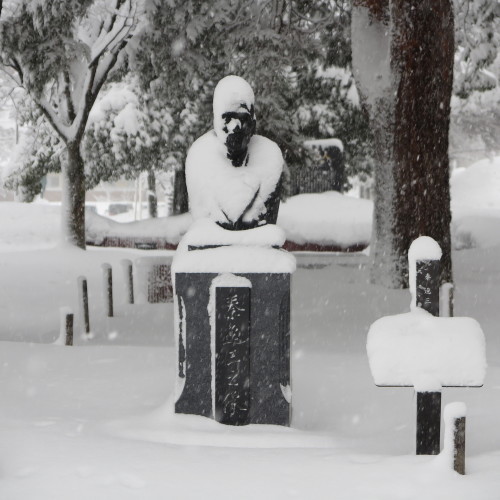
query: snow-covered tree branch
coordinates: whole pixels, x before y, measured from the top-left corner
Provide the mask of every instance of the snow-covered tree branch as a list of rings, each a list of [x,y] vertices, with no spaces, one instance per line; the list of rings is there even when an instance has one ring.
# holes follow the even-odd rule
[[[0,27],[1,63],[11,70],[66,146],[66,159],[62,168],[67,206],[64,212],[67,242],[85,248],[85,223],[84,219],[85,177],[80,147],[91,110],[104,84],[118,64],[119,56],[137,30],[141,5],[140,0],[116,0],[109,2],[102,0],[85,0],[78,2],[59,0],[55,2],[12,0],[4,3]]]

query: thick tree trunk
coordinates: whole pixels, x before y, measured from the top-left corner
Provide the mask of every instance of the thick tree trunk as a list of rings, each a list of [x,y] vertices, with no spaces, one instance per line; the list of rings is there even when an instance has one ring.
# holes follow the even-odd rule
[[[147,185],[148,193],[148,210],[150,218],[156,218],[158,213],[157,204],[156,181],[155,174],[152,169],[148,171]]]
[[[394,174],[395,166],[394,157],[395,105],[394,90],[395,84],[390,62],[391,34],[389,0],[355,0],[352,12],[352,47],[353,71],[364,109],[368,114],[374,137],[374,151],[375,169],[373,229],[371,247],[371,281],[388,287],[400,287],[398,279],[397,257],[395,253],[393,233],[394,191]]]
[[[449,172],[447,154],[453,59],[453,20],[450,0],[354,0],[352,17],[353,69],[363,104],[369,115],[374,134],[375,182],[374,219],[371,253],[371,278],[374,283],[394,288],[408,287],[407,251],[414,238],[426,234],[437,240],[443,249],[443,263],[442,282],[451,281]]]
[[[84,165],[80,150],[80,143],[67,143],[67,158],[65,163],[63,164],[62,173],[63,186],[62,191],[63,198],[62,215],[62,221],[63,237],[66,242],[80,248],[85,249],[85,182]]]
[[[454,42],[453,9],[452,0],[392,0],[391,16],[394,32],[391,52],[394,71],[400,76],[396,100],[396,129],[394,149],[394,158],[396,163],[395,178],[394,245],[399,258],[399,266],[402,270],[402,283],[407,286],[408,275],[407,266],[407,251],[412,241],[420,235],[432,236],[443,249],[441,282],[452,282],[450,225],[451,221],[449,181],[448,139],[450,118],[450,103],[453,79]]]

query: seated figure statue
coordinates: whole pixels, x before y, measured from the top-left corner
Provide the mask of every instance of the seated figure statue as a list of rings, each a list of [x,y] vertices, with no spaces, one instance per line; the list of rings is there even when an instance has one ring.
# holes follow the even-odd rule
[[[280,199],[281,179],[284,161],[280,150],[276,143],[264,137],[255,134],[256,124],[253,90],[245,80],[237,76],[231,75],[222,79],[215,88],[213,102],[214,128],[195,141],[189,150],[186,161],[186,179],[190,209],[194,219],[208,218],[214,221],[223,228],[231,230],[241,230],[254,228],[268,223],[275,224],[277,219]]]

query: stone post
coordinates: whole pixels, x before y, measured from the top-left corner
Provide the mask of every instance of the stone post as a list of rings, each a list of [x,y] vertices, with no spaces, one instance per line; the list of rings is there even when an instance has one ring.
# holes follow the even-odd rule
[[[441,392],[417,392],[417,418],[416,451],[417,455],[437,455],[440,451],[441,394]],[[439,316],[439,293],[440,261],[436,259],[429,260],[416,260],[416,281],[415,285],[416,295],[416,306],[421,308],[435,316]]]
[[[81,316],[84,328],[84,332],[88,335],[90,332],[89,307],[87,281],[85,277],[81,276],[78,279],[78,290],[79,302],[80,316]]]
[[[102,264],[103,278],[103,294],[105,303],[105,307],[108,317],[113,317],[113,289],[112,268],[109,263]]]

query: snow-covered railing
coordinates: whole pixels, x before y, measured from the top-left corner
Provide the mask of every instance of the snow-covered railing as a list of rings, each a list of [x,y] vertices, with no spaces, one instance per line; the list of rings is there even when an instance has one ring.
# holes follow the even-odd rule
[[[441,387],[479,387],[483,385],[486,369],[485,344],[484,335],[479,324],[472,318],[439,317],[439,285],[441,248],[431,237],[420,237],[413,242],[409,251],[411,311],[400,315],[383,317],[372,324],[368,333],[367,350],[371,372],[376,386],[414,387],[417,392],[417,454],[438,454],[440,449]]]

